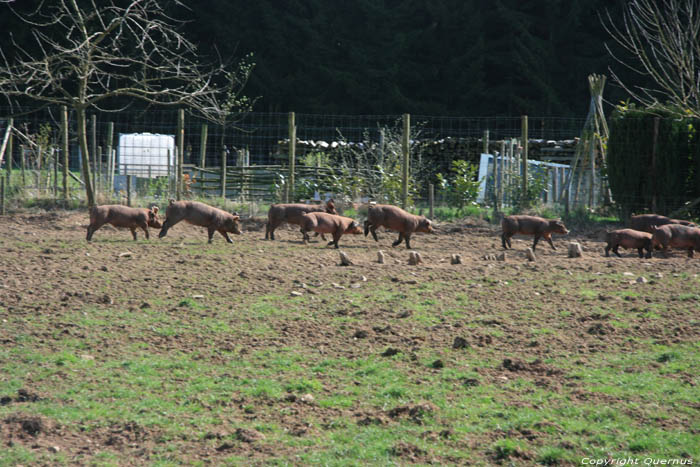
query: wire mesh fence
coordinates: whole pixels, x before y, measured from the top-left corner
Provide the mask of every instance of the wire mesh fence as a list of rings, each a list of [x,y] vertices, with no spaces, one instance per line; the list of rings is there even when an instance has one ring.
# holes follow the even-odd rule
[[[294,177],[290,172],[290,114],[253,112],[242,115],[225,128],[190,115],[185,119],[182,158],[183,167],[182,196],[220,197],[268,202],[342,196],[353,201],[371,199],[399,204],[405,191],[411,204],[426,204],[430,197],[429,185],[435,184],[434,198],[437,203],[451,201],[444,185],[436,184],[439,178],[445,179],[454,169],[454,161],[466,161],[478,166],[482,153],[501,154],[503,141],[522,137],[522,117],[467,118],[411,115],[408,136],[403,128],[404,117],[400,115],[332,115],[294,114]],[[177,110],[148,109],[88,115],[89,164],[95,176],[93,182],[99,199],[124,200],[127,177],[132,177],[130,187],[134,195],[158,200],[176,196],[178,183]],[[12,173],[8,187],[17,197],[59,196],[63,181],[60,173],[63,163],[60,111],[51,107],[13,117],[13,139],[2,166]],[[584,119],[549,117],[529,117],[528,142],[530,159],[566,163],[573,152]],[[77,141],[74,116],[69,113],[68,162],[70,171],[69,188],[73,199],[82,197],[81,154]],[[408,180],[405,185],[402,174],[406,144],[410,152]],[[9,123],[8,118],[0,120],[0,136]],[[481,199],[490,204],[492,189]],[[10,115],[9,109],[0,109],[0,114]]]

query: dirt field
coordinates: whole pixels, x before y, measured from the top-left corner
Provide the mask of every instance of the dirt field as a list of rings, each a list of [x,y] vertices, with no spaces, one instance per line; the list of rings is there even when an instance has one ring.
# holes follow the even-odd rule
[[[86,243],[87,213],[54,212],[0,217],[0,464],[159,464],[254,463],[354,465],[369,464],[579,464],[583,458],[693,459],[700,463],[700,261],[677,251],[671,258],[638,259],[635,251],[626,251],[621,258],[604,258],[598,230],[553,237],[557,252],[540,242],[533,264],[524,257],[532,238],[516,236],[504,262],[483,256],[502,252],[497,228],[479,220],[440,225],[435,235],[416,234],[411,243],[425,263],[409,267],[406,247],[390,247],[397,234],[381,231],[379,244],[363,236],[344,236],[339,243],[355,265],[339,267],[339,253],[319,241],[303,246],[297,229],[279,229],[276,242],[265,241],[262,220],[246,222],[231,246],[217,234],[210,246],[204,229],[178,223],[162,240],[152,229],[150,241],[132,241],[129,231],[103,227]],[[565,248],[570,239],[582,243],[584,258],[568,259]],[[461,254],[464,264],[450,265],[451,254]],[[386,264],[376,263],[379,249],[386,254]]]

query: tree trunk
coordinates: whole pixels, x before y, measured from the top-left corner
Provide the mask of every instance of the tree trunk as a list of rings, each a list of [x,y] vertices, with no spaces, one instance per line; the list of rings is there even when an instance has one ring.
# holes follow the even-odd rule
[[[84,108],[76,108],[78,138],[82,157],[81,156],[82,173],[85,186],[87,203],[89,207],[95,206],[95,199],[91,181],[88,144],[87,139],[86,116]]]

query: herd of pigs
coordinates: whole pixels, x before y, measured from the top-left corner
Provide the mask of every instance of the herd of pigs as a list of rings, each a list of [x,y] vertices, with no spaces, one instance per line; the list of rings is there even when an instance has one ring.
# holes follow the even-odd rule
[[[210,244],[215,232],[219,232],[229,243],[233,243],[227,233],[240,234],[240,216],[200,202],[170,200],[163,223],[159,218],[157,205],[149,209],[114,205],[95,206],[90,209],[90,223],[87,230],[87,240],[91,241],[94,233],[105,224],[130,229],[135,241],[139,227],[149,239],[149,227],[160,228],[159,238],[166,236],[170,228],[182,221],[206,228]],[[666,257],[670,248],[686,249],[692,259],[694,251],[700,251],[700,228],[691,222],[654,214],[632,216],[629,228],[606,232],[605,256],[609,256],[610,249],[619,257],[619,247],[638,250],[639,257],[651,258],[653,249],[661,249]],[[363,230],[355,219],[338,215],[332,199],[323,204],[274,204],[269,208],[265,239],[275,240],[274,232],[282,223],[294,224],[300,227],[305,245],[310,238],[308,233],[313,232],[325,239],[324,234],[331,234],[333,240],[328,243],[338,249],[338,243],[343,234],[361,234]],[[374,240],[378,241],[376,230],[381,227],[397,232],[400,236],[391,246],[397,246],[404,242],[409,250],[412,233],[433,233],[433,226],[429,219],[411,214],[398,207],[390,205],[370,204],[364,226],[364,235],[372,234]],[[507,249],[511,247],[511,237],[516,234],[534,235],[533,252],[541,238],[545,239],[554,250],[551,234],[568,234],[569,232],[561,221],[526,215],[513,215],[502,218],[502,248]]]

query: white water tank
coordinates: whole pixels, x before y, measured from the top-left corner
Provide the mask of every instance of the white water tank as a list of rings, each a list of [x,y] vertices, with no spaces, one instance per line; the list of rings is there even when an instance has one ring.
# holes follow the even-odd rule
[[[118,172],[123,175],[135,175],[139,177],[154,177],[174,174],[175,152],[175,135],[169,135],[146,133],[119,134],[118,157]]]

